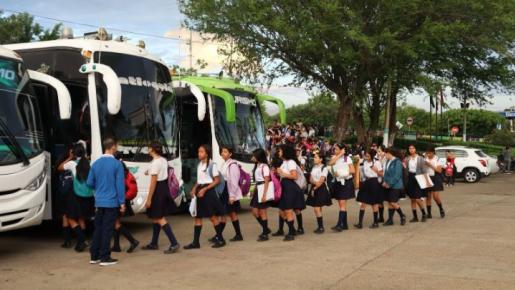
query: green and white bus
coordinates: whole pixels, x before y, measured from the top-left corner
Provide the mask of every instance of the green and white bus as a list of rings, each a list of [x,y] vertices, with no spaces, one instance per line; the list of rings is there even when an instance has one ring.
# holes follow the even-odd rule
[[[284,103],[278,98],[259,93],[252,87],[240,84],[231,79],[205,76],[189,76],[179,78],[173,82],[177,100],[177,110],[180,127],[179,139],[182,168],[182,178],[184,182],[186,193],[190,190],[196,177],[197,159],[197,149],[202,144],[208,144],[212,146],[213,152],[213,160],[221,165],[223,161],[219,153],[220,146],[224,145],[229,146],[234,150],[233,158],[238,161],[248,173],[254,168],[251,162],[252,152],[258,148],[266,149],[266,142],[265,135],[266,129],[264,124],[261,105],[265,102],[271,102],[277,105],[279,109],[280,122],[285,123],[286,116]]]

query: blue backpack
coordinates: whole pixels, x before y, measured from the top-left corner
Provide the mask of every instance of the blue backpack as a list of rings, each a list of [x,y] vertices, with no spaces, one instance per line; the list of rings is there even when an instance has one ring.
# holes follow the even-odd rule
[[[220,181],[218,185],[216,185],[214,189],[219,197],[222,196],[223,193],[225,189],[225,181],[222,174],[220,172],[218,176],[220,180]],[[213,171],[213,164],[215,163],[210,163],[208,169],[208,173],[210,177],[214,180]]]
[[[73,179],[73,190],[76,195],[80,197],[86,198],[93,197],[94,195],[94,190],[89,187],[86,182],[86,180],[82,181],[81,181],[75,176]]]

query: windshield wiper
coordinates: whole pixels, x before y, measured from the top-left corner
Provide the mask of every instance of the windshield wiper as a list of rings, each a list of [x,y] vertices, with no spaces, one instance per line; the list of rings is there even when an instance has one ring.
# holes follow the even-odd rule
[[[22,147],[21,146],[14,135],[10,130],[5,122],[1,117],[0,119],[0,130],[5,133],[4,134],[1,138],[3,141],[16,157],[22,161],[24,166],[26,166],[30,164],[30,162],[27,156],[23,151]]]

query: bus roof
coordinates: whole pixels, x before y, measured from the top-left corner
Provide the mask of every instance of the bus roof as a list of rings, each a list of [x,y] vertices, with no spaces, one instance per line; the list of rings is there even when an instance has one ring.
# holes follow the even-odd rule
[[[21,57],[15,52],[2,46],[0,46],[0,56],[9,58],[14,59],[20,61],[22,61]]]
[[[241,84],[232,79],[207,76],[186,76],[184,77],[179,77],[179,80],[187,81],[198,86],[204,93],[213,94],[223,99],[226,106],[226,118],[228,122],[232,122],[236,120],[235,113],[235,99],[233,95],[223,90],[233,90],[242,91],[255,94],[257,99],[261,102],[265,102],[265,101],[274,103],[278,106],[280,119],[281,123],[286,124],[286,112],[284,102],[278,98],[272,96],[261,94],[251,86]]]
[[[137,56],[149,59],[167,66],[161,59],[153,55],[146,50],[130,43],[111,40],[104,41],[91,39],[61,39],[57,40],[43,41],[23,43],[4,45],[8,48],[14,50],[23,50],[42,49],[56,47],[62,47],[77,48],[83,50],[88,50],[93,52],[100,51],[120,53]]]
[[[178,78],[181,80],[187,81],[199,86],[211,88],[222,89],[228,89],[239,90],[247,92],[256,94],[257,92],[253,87],[241,84],[230,78],[223,78],[208,76],[187,76]]]

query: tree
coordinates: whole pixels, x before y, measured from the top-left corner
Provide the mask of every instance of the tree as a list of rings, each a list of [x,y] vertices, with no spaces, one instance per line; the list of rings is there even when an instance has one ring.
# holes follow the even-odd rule
[[[0,11],[0,44],[18,43],[29,42],[36,40],[51,40],[59,38],[62,23],[57,23],[52,29],[45,29],[39,24],[34,22],[34,17],[27,13],[12,14],[12,15],[6,17],[2,17],[2,11]]]
[[[496,130],[497,124],[500,124],[504,126],[506,122],[505,118],[498,113],[484,110],[468,110],[467,115],[467,134],[471,136],[478,137],[483,137],[487,135],[492,134]],[[459,109],[455,109],[444,112],[442,118],[446,123],[448,119],[451,126],[455,125],[458,126],[463,131],[463,116],[464,112]]]
[[[179,0],[180,9],[187,16],[186,25],[191,29],[212,35],[215,40],[233,42],[235,51],[244,56],[249,63],[259,63],[269,78],[294,75],[293,84],[307,83],[334,92],[339,103],[336,124],[335,137],[342,140],[353,118],[360,142],[367,138],[364,112],[370,112],[370,128],[378,128],[380,108],[388,99],[390,115],[395,117],[398,94],[404,90],[410,91],[418,87],[442,87],[446,85],[457,85],[461,75],[462,82],[473,84],[475,88],[492,84],[506,86],[513,73],[513,46],[515,19],[511,14],[515,9],[515,1],[495,0],[451,0],[447,1],[403,0],[329,0],[325,1],[309,0],[231,0]],[[499,82],[495,77],[497,72],[504,72],[503,81]],[[395,130],[395,118],[391,118],[390,128]]]
[[[287,109],[287,115],[290,122],[301,122],[321,128],[326,128],[334,124],[337,115],[338,105],[337,101],[333,94],[325,92],[311,97],[306,104],[296,105]]]

